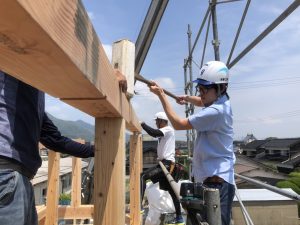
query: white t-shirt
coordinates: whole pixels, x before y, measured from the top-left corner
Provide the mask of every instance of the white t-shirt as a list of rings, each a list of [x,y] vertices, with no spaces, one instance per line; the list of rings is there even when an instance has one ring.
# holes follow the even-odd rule
[[[164,160],[162,159],[170,160],[173,162],[175,162],[175,137],[174,130],[172,127],[168,126],[158,129],[164,134],[164,136],[159,138],[158,141],[157,153],[159,161],[160,160]]]

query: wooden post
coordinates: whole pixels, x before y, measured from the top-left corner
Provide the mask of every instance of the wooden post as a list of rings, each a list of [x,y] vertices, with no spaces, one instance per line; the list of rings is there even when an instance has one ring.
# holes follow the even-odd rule
[[[130,225],[141,225],[140,204],[140,179],[141,167],[140,160],[142,153],[142,141],[141,134],[134,132],[132,136],[131,134],[130,141]]]
[[[112,65],[115,69],[119,69],[126,77],[127,82],[128,86],[127,91],[127,95],[130,99],[134,94],[134,75],[135,77],[134,70],[135,49],[135,44],[126,39],[124,40],[120,40],[113,43],[112,50]]]
[[[72,157],[72,179],[71,202],[71,206],[75,208],[80,207],[81,203],[81,175],[82,165],[81,158]],[[73,223],[76,224],[76,219],[73,219]]]
[[[46,214],[46,225],[56,225],[58,222],[58,201],[59,195],[59,170],[60,154],[56,152],[52,151],[49,151],[48,166],[48,179],[47,196],[46,207],[47,205]]]
[[[95,147],[95,157],[94,180],[94,225],[105,225],[109,224],[120,225],[125,225],[125,139],[124,135],[125,131],[125,121],[121,118],[96,118]]]
[[[72,172],[71,199],[71,206],[75,208],[79,208],[81,205],[81,184],[82,166],[82,162],[81,158],[72,157]],[[78,138],[80,139],[75,139],[73,140],[82,144],[85,144],[85,140]],[[76,221],[75,216],[74,214],[73,223],[74,224],[76,224]]]

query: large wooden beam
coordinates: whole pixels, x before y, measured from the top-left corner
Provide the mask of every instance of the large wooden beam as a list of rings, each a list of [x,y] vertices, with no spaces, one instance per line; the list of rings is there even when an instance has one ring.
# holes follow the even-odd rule
[[[141,130],[138,120],[124,94],[121,94],[118,87],[118,83],[111,65],[83,6],[80,0],[41,0],[37,1],[25,0],[2,0],[0,10],[0,69],[33,86],[55,97],[60,98],[67,103],[95,117],[122,117],[126,120],[128,127],[131,131],[139,131]]]

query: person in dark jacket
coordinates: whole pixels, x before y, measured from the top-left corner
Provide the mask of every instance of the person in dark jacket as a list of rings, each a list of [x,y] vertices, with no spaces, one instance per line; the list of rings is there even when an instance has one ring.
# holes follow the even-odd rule
[[[78,143],[66,137],[62,136],[58,129],[48,117],[45,111],[45,98],[44,93],[33,87],[1,71],[0,72],[0,218],[1,224],[12,225],[38,225],[38,220],[35,205],[34,193],[32,185],[30,181],[35,175],[42,162],[41,158],[39,154],[38,143],[40,142],[48,149],[78,157],[85,158],[94,156],[94,146]],[[125,77],[117,70],[116,74],[122,89],[126,93],[127,85]]]

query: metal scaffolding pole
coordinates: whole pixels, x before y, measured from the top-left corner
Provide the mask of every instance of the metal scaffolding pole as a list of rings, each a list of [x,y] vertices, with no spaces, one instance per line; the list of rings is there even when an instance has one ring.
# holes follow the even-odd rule
[[[143,65],[145,59],[149,50],[153,39],[160,23],[162,17],[167,6],[169,1],[167,0],[152,0],[149,8],[136,42],[135,68],[135,74],[139,74]]]
[[[228,68],[230,69],[231,68],[242,58],[252,49],[262,40],[275,28],[287,17],[300,5],[300,0],[295,0],[286,10],[269,25],[263,32],[238,55],[233,61],[228,64]]]
[[[191,157],[191,134],[190,130],[186,130],[187,146],[188,153],[188,157]],[[187,79],[187,66],[184,66],[184,87],[185,95],[188,95],[188,91],[189,83]],[[185,113],[187,119],[189,115],[189,105],[187,102],[185,105]],[[189,164],[189,179],[191,179],[191,167]],[[188,65],[186,63],[187,59],[184,59],[184,65]]]
[[[258,181],[254,179],[238,174],[235,173],[235,176],[239,178],[255,185],[259,187],[267,189],[274,192],[292,199],[298,202],[300,202],[300,195],[291,193],[276,187],[268,184],[266,184],[260,181]]]
[[[217,17],[216,12],[216,0],[211,0],[210,5],[212,6],[210,7],[211,9],[212,27],[213,31],[213,39],[212,43],[214,47],[215,60],[218,61],[220,61],[220,56],[219,47],[220,43],[218,37]]]
[[[203,65],[205,56],[207,44],[209,31],[211,19],[211,15],[210,13],[207,25],[207,27],[205,39],[203,50],[202,55],[200,66],[201,68]]]
[[[199,30],[194,43],[190,53],[188,57],[189,59],[191,55],[192,55],[197,43],[203,29],[206,21],[209,15],[210,9],[210,5],[207,9],[206,13],[203,19]],[[183,66],[186,66],[188,62],[188,60],[185,65]]]
[[[193,78],[192,63],[192,59],[193,59],[191,51],[192,51],[191,36],[192,32],[191,31],[190,25],[188,23],[188,33],[187,31],[188,37],[188,44],[189,56],[188,60],[189,76],[189,95],[192,96],[193,94]],[[190,109],[189,107],[190,115],[194,113],[194,105],[190,104]]]
[[[245,7],[240,23],[235,37],[230,53],[226,64],[228,65],[230,61],[236,45],[238,38],[244,22],[246,16],[248,11],[249,6],[251,2],[251,0],[248,0]]]

